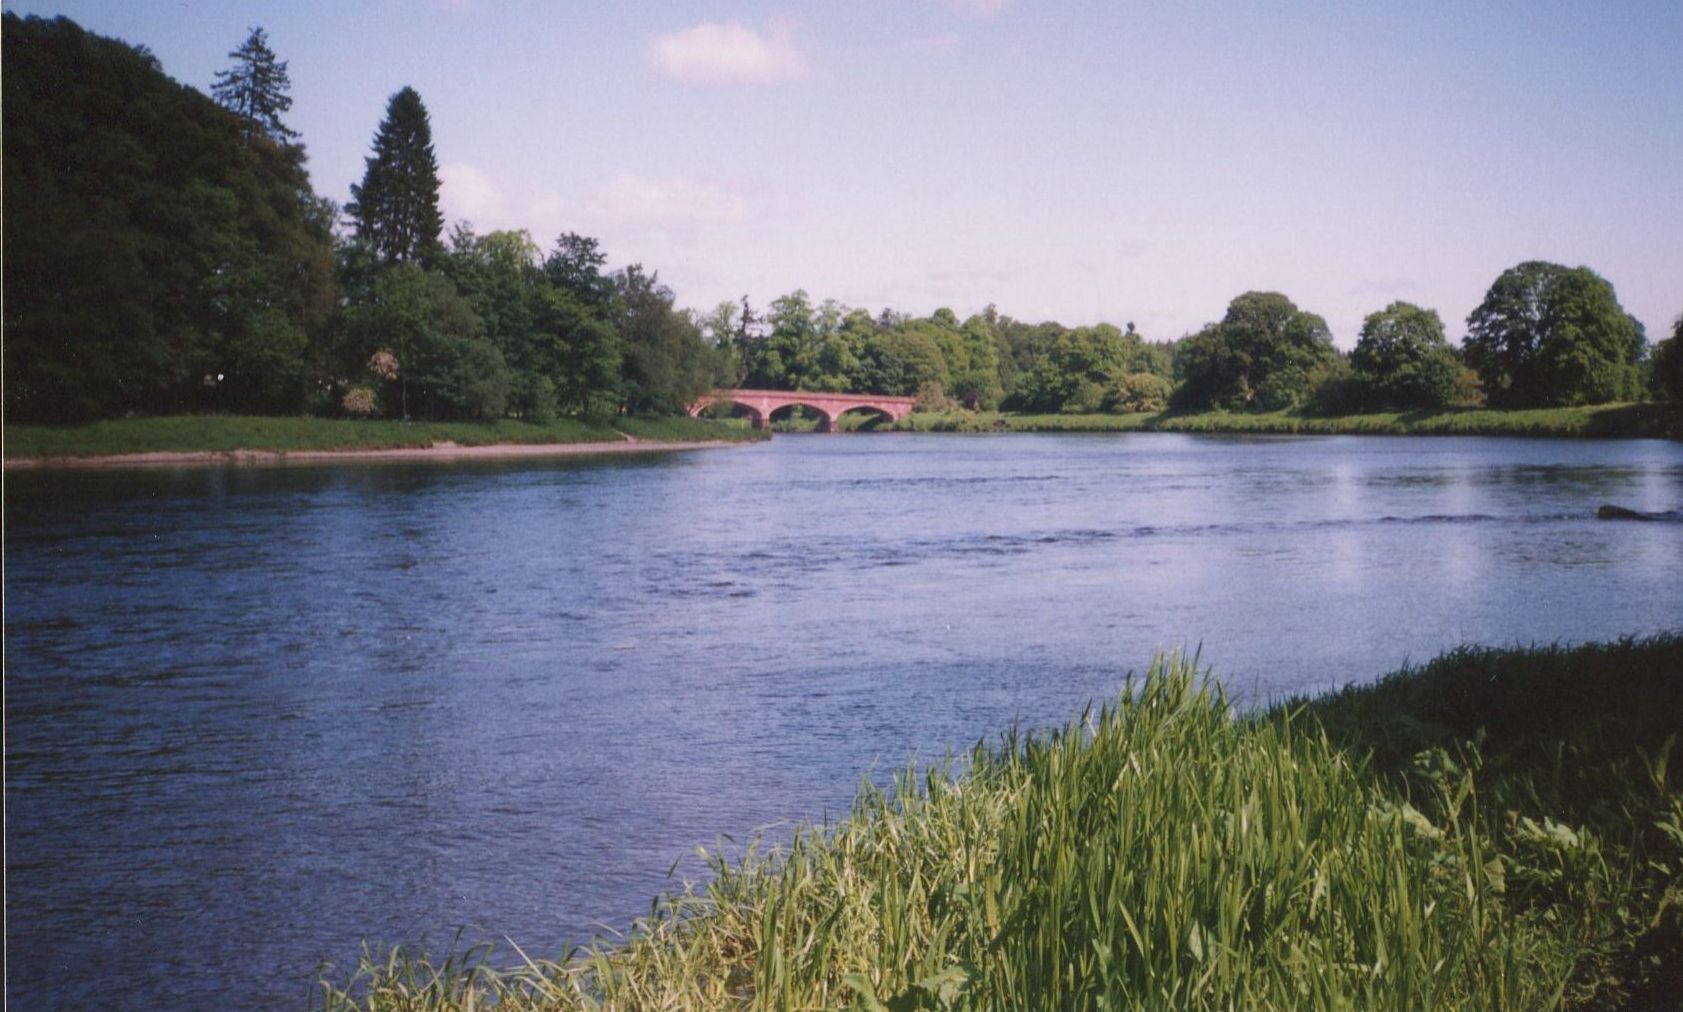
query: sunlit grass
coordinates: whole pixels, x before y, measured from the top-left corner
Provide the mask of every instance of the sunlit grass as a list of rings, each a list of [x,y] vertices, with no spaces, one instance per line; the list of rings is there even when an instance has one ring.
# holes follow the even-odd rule
[[[1617,1002],[1657,971],[1631,954],[1675,936],[1683,844],[1683,794],[1668,760],[1683,713],[1683,637],[1571,651],[1460,652],[1376,686],[1246,716],[1186,657],[1161,660],[1112,702],[1047,735],[1010,734],[969,754],[960,771],[905,772],[887,792],[867,785],[839,824],[804,828],[784,847],[709,854],[707,883],[661,900],[627,941],[544,962],[482,949],[438,962],[404,949],[365,958],[353,977],[323,984],[322,1003],[332,1009],[1021,1009],[1527,1009]]]
[[[751,428],[746,419],[701,419],[685,417],[622,417],[613,419],[614,428],[639,440],[685,442],[716,440],[735,441],[754,441],[768,438],[769,434]]]
[[[418,448],[447,443],[468,447],[504,443],[531,444],[607,442],[622,441],[626,433],[639,439],[681,441],[756,439],[751,431],[731,423],[685,418],[617,418],[593,422],[565,418],[541,425],[511,419],[483,422],[413,422],[291,417],[189,415],[110,420],[72,426],[7,425],[3,434],[6,458],[99,456],[154,452],[314,451]]]
[[[1322,416],[1294,412],[1240,413],[1231,412],[1100,414],[1022,414],[991,412],[916,412],[897,425],[907,431],[938,432],[1034,431],[1039,432],[1107,432],[1164,431],[1193,433],[1451,435],[1503,435],[1620,438],[1683,438],[1683,409],[1671,404],[1648,403],[1523,410],[1463,409]]]

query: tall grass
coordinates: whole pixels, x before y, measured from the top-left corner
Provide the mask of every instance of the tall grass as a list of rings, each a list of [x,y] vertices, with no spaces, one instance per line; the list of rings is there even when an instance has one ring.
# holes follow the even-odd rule
[[[1566,689],[1569,677],[1527,685],[1528,654],[1459,654],[1374,688],[1240,716],[1217,683],[1182,656],[1159,661],[1112,702],[1047,735],[1014,733],[970,753],[962,771],[905,772],[888,791],[865,785],[846,819],[801,830],[785,847],[710,854],[707,884],[663,898],[627,941],[541,963],[511,952],[516,968],[494,971],[483,949],[439,963],[405,950],[365,959],[350,981],[322,984],[323,1007],[366,1010],[499,1009],[1533,1009],[1616,1000],[1645,985],[1633,953],[1675,927],[1679,863],[1683,861],[1683,794],[1666,761],[1683,713],[1683,637],[1606,647],[1587,673],[1627,681],[1625,689],[1589,699],[1590,724],[1617,723],[1625,709],[1653,708],[1621,736],[1579,736],[1550,722],[1529,730],[1522,707],[1511,734],[1479,738],[1483,720],[1532,692]],[[1554,789],[1572,763],[1592,768],[1600,799]],[[1411,728],[1418,739],[1373,753],[1373,737],[1389,727]],[[1516,675],[1484,685],[1485,662],[1505,659]],[[1546,661],[1570,672],[1576,654],[1553,652]]]

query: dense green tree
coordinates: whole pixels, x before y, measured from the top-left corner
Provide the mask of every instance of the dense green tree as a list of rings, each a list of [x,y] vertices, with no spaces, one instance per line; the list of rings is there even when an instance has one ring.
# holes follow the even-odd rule
[[[442,269],[477,316],[486,339],[499,350],[511,371],[510,408],[515,414],[529,419],[550,420],[558,411],[556,379],[561,370],[559,344],[540,335],[537,325],[541,295],[549,286],[540,269],[540,250],[524,230],[497,231],[479,236],[467,224],[458,224],[451,236],[448,255],[442,260]]]
[[[1125,333],[1109,323],[1062,332],[1028,372],[1019,378],[1015,401],[1025,410],[1052,412],[1095,412],[1103,410],[1150,410],[1125,406],[1158,402],[1159,384],[1129,377],[1151,375],[1159,365],[1158,354],[1146,346],[1130,323]]]
[[[567,291],[582,304],[601,312],[611,303],[614,293],[613,281],[602,272],[607,259],[597,239],[567,231],[558,237],[554,247],[545,260],[543,266],[544,273],[551,283]]]
[[[1153,372],[1137,372],[1124,375],[1110,385],[1101,404],[1102,410],[1119,413],[1158,412],[1167,408],[1173,387],[1171,381]]]
[[[481,321],[447,276],[410,263],[398,263],[380,270],[365,299],[351,309],[347,330],[355,345],[351,356],[371,363],[383,352],[395,359],[395,377],[386,381],[383,398],[397,416],[435,419],[500,417],[507,409],[513,379],[501,350],[485,338]]]
[[[301,407],[308,380],[308,336],[319,328],[335,304],[331,237],[310,188],[301,148],[245,138],[245,124],[203,94],[170,80],[148,52],[85,32],[69,20],[23,19],[4,16],[3,106],[4,148],[5,415],[8,420],[74,420],[119,414],[203,409],[283,412]]]
[[[418,92],[406,86],[390,98],[386,114],[375,135],[372,155],[365,159],[365,172],[362,182],[351,187],[352,201],[344,208],[354,221],[356,236],[385,260],[431,263],[441,251],[442,216],[439,209],[439,185],[437,161],[431,138],[430,118]]]
[[[865,345],[862,351],[858,386],[861,390],[895,396],[912,396],[941,385],[944,379],[945,365],[938,345],[925,330],[890,326],[879,329]]]
[[[726,380],[724,358],[703,340],[700,329],[689,313],[676,309],[672,290],[659,282],[658,275],[634,264],[614,274],[616,325],[622,342],[621,393],[626,413],[676,414],[684,412],[696,397]]]
[[[961,328],[962,340],[962,364],[949,365],[952,382],[951,395],[965,407],[972,410],[991,410],[999,405],[1004,392],[1001,370],[1000,347],[1002,338],[996,317],[991,318],[985,313],[969,317]]]
[[[1683,314],[1674,323],[1670,337],[1658,343],[1653,354],[1653,369],[1652,382],[1655,392],[1674,401],[1683,402]]]
[[[1350,359],[1362,407],[1386,409],[1441,408],[1467,397],[1466,368],[1446,339],[1441,321],[1436,311],[1399,301],[1367,316]]]
[[[1300,309],[1281,293],[1250,291],[1233,299],[1221,323],[1210,325],[1182,342],[1177,353],[1176,371],[1184,378],[1176,397],[1176,406],[1193,409],[1277,410],[1306,404],[1314,388],[1317,369],[1324,369],[1338,358],[1323,318]]]
[[[1640,364],[1645,344],[1642,325],[1620,307],[1611,285],[1587,267],[1570,268],[1548,262],[1528,261],[1502,272],[1470,317],[1464,345],[1466,361],[1478,372],[1491,404],[1506,407],[1587,404],[1640,397]]]
[[[285,143],[297,138],[298,134],[286,126],[280,116],[291,109],[290,82],[286,62],[278,60],[268,44],[265,31],[260,26],[251,29],[246,41],[228,55],[234,62],[228,70],[217,72],[211,93],[218,103],[247,122],[247,137],[259,130],[277,143]]]

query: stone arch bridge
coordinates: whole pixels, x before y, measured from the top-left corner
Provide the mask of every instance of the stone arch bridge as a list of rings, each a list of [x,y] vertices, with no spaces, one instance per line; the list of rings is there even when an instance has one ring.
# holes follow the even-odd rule
[[[688,413],[692,418],[711,405],[733,402],[749,411],[754,428],[768,428],[772,412],[786,407],[805,406],[820,415],[819,431],[834,432],[838,416],[849,411],[862,409],[875,411],[885,415],[895,423],[911,413],[916,398],[854,393],[737,389],[715,390],[699,398],[689,406]]]

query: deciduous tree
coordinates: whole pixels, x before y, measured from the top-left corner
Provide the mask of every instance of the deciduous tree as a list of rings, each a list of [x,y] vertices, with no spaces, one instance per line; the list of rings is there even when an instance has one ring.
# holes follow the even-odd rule
[[[1400,301],[1367,316],[1350,359],[1362,407],[1394,409],[1435,408],[1447,406],[1466,396],[1465,367],[1447,341],[1438,312]]]
[[[1323,318],[1301,310],[1281,293],[1251,291],[1233,299],[1222,321],[1181,342],[1175,367],[1185,380],[1176,397],[1177,406],[1196,409],[1276,410],[1305,404],[1313,390],[1316,370],[1338,358]]]
[[[1505,407],[1599,403],[1640,397],[1639,363],[1644,349],[1643,326],[1620,307],[1611,285],[1587,267],[1569,268],[1549,262],[1528,261],[1502,272],[1469,318],[1464,344],[1466,361],[1478,372],[1492,404]]]

